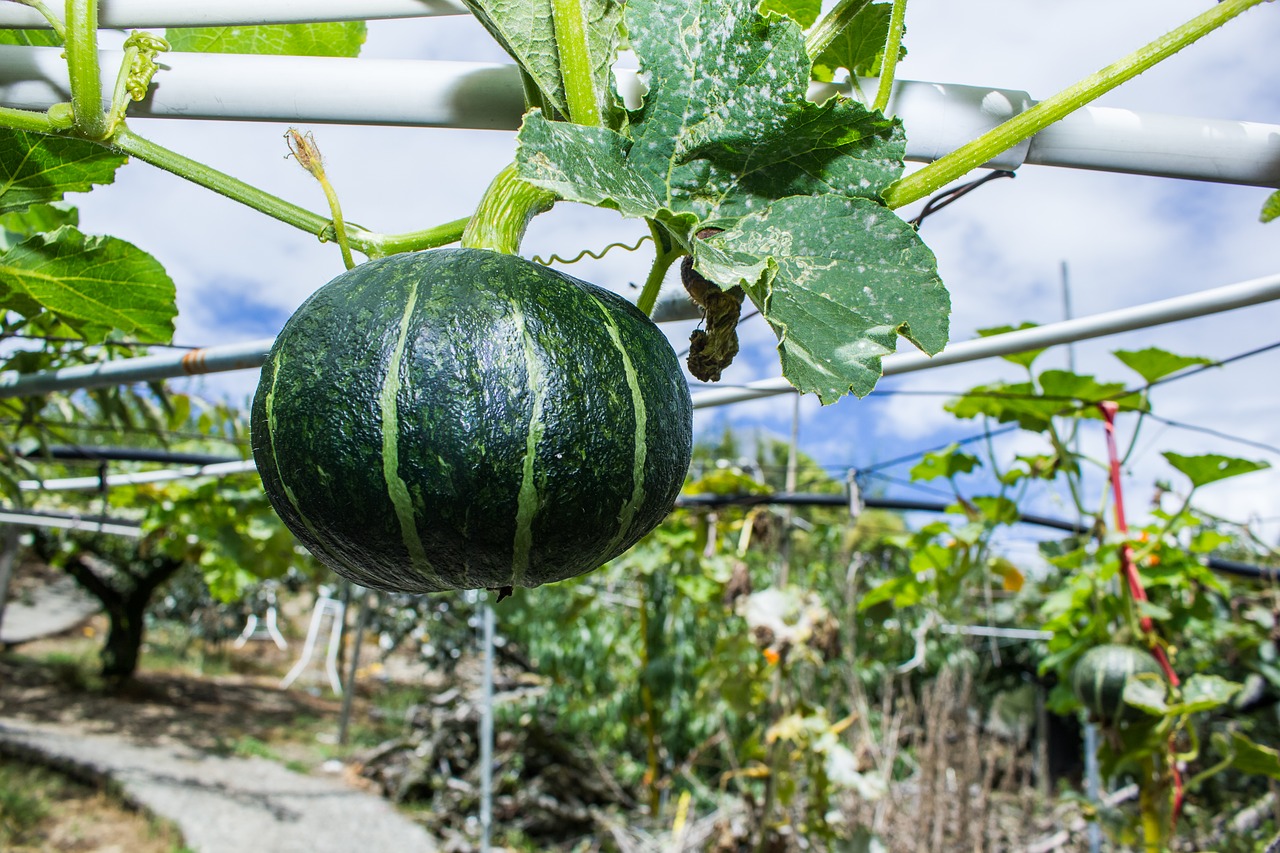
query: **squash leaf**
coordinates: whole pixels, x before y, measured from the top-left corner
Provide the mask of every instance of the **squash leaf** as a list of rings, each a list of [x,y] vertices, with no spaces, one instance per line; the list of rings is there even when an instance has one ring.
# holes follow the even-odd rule
[[[1194,488],[1224,479],[1269,468],[1269,463],[1213,454],[1205,454],[1194,456],[1186,456],[1170,451],[1162,454],[1171,465],[1190,479]]]
[[[0,127],[0,214],[24,210],[32,205],[60,201],[67,192],[87,192],[95,185],[110,184],[114,179],[116,169],[125,163],[127,158],[98,145],[74,138],[44,135]]]
[[[357,57],[366,39],[366,25],[363,21],[243,26],[221,26],[190,28],[168,28],[164,36],[174,51],[218,53],[343,57]]]
[[[1189,367],[1200,365],[1210,365],[1214,363],[1211,359],[1195,356],[1182,356],[1157,348],[1152,347],[1137,351],[1118,350],[1113,353],[1118,359],[1141,376],[1147,383],[1151,383]]]
[[[815,79],[830,81],[838,70],[843,68],[856,77],[871,77],[879,75],[888,35],[892,6],[888,3],[871,3],[862,9],[836,37],[824,51],[813,59]],[[900,48],[900,58],[906,54],[905,48]]]
[[[172,337],[175,313],[175,286],[158,262],[142,250],[118,238],[85,235],[70,225],[50,233],[33,235],[0,256],[0,299],[7,307],[30,317],[41,309],[48,310],[91,343],[100,343],[112,329],[148,341],[168,342]]]
[[[625,132],[553,122],[538,110],[529,112],[518,137],[517,166],[522,178],[570,200],[617,209],[625,216],[656,219],[693,252],[697,271],[724,289],[741,284],[777,333],[784,375],[796,386],[828,403],[850,392],[869,393],[881,373],[880,357],[893,352],[899,333],[930,354],[946,344],[949,298],[937,275],[935,258],[912,229],[882,205],[879,193],[901,174],[904,140],[900,123],[843,98],[817,105],[806,100],[810,69],[802,31],[789,19],[760,16],[746,0],[631,0],[626,9],[627,32],[651,87],[641,109],[632,114]],[[693,233],[712,226],[723,232],[697,241]]]

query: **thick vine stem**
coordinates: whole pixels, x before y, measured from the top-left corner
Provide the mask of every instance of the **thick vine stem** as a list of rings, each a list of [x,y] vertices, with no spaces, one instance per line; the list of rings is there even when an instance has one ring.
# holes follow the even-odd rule
[[[78,134],[93,140],[104,140],[109,134],[108,120],[103,108],[101,78],[97,46],[98,12],[96,0],[66,0],[66,53],[74,114]]]
[[[1249,9],[1271,0],[1223,0],[1200,15],[1132,53],[1032,107],[920,170],[895,182],[884,192],[884,199],[889,208],[897,208],[925,197],[1123,83],[1135,77]]]
[[[517,254],[526,229],[533,217],[550,209],[556,200],[554,193],[529,184],[518,176],[515,166],[511,164],[499,172],[490,184],[461,236],[461,242],[464,247],[486,249],[506,254]]]

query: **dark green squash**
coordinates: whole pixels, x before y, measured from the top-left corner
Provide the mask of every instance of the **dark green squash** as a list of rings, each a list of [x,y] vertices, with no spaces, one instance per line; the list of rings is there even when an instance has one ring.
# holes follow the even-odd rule
[[[1082,704],[1100,720],[1106,722],[1119,721],[1134,710],[1123,702],[1123,691],[1129,677],[1138,673],[1161,674],[1160,666],[1149,652],[1128,645],[1108,644],[1092,648],[1083,654],[1072,671],[1071,683],[1072,691]]]
[[[344,273],[312,295],[287,322],[264,364],[252,411],[253,452],[270,501],[287,525],[321,561],[359,585],[385,590],[423,592],[465,588],[531,587],[588,573],[626,550],[667,515],[681,487],[691,456],[692,408],[686,383],[666,337],[632,304],[610,292],[514,256],[474,249],[443,249],[373,260]]]

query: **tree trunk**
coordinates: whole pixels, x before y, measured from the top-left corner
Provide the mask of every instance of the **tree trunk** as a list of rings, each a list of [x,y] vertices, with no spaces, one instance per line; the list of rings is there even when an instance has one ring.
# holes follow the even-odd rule
[[[102,677],[109,682],[120,683],[132,677],[137,668],[144,633],[145,613],[149,597],[128,596],[122,598],[115,605],[106,609],[110,624],[108,634],[100,655]]]
[[[79,553],[67,560],[66,569],[79,584],[101,602],[109,621],[109,631],[100,655],[102,676],[111,683],[118,684],[131,678],[136,671],[145,629],[145,613],[154,591],[180,569],[183,564],[179,561],[163,558],[140,559],[128,570],[115,567],[93,554]],[[111,579],[102,575],[111,574]]]

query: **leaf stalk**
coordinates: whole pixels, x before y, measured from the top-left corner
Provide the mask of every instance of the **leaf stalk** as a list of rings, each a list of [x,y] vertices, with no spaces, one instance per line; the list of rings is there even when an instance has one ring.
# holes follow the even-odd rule
[[[906,0],[893,0],[890,17],[889,28],[879,79],[877,92],[872,109],[883,113],[887,107],[890,99],[903,37],[905,21]]]
[[[552,15],[561,73],[571,122],[588,126],[600,126],[602,113],[596,97],[589,51],[587,44],[586,17],[581,0],[552,0]]]

